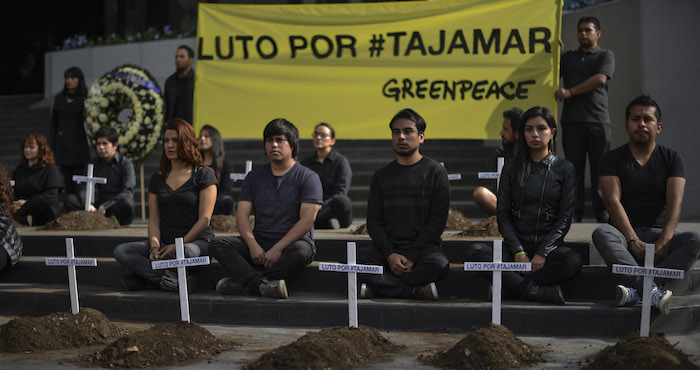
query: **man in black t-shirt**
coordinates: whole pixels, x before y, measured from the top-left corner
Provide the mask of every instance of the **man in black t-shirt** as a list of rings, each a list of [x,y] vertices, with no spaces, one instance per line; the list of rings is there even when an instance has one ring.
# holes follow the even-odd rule
[[[449,270],[449,262],[441,246],[441,236],[445,228],[450,200],[449,186],[446,168],[439,163],[419,153],[420,144],[424,142],[425,120],[411,109],[404,109],[394,116],[390,124],[393,148],[397,155],[397,159],[375,173],[372,180],[368,201],[367,227],[374,244],[359,249],[357,260],[359,264],[384,265],[383,275],[362,274],[363,283],[360,288],[360,298],[370,298],[374,291],[390,297],[438,300],[438,294],[435,282],[440,280]]]
[[[597,228],[592,235],[595,246],[610,267],[614,264],[631,265],[644,265],[645,243],[655,243],[654,263],[656,267],[688,270],[697,259],[700,252],[700,244],[698,232],[676,232],[680,216],[685,184],[683,159],[677,152],[657,144],[655,140],[662,128],[660,106],[648,96],[643,95],[634,99],[626,108],[626,129],[630,139],[629,143],[606,153],[600,164],[600,182],[604,200],[612,225],[603,225]],[[616,299],[619,306],[633,305],[639,302],[642,294],[643,277],[618,275],[621,284],[617,286]],[[671,290],[665,289],[671,279],[655,278],[651,294],[652,302],[663,313],[669,313],[672,294]]]
[[[493,165],[497,170],[498,162],[500,156],[506,160],[514,158],[517,153],[518,143],[519,137],[520,119],[523,113],[522,109],[515,107],[503,112],[503,117],[502,130],[499,132],[502,139],[502,146],[495,151],[492,160]],[[496,188],[495,183],[492,189],[481,186],[477,187],[473,193],[473,197],[476,204],[485,212],[490,216],[495,215],[497,206]]]

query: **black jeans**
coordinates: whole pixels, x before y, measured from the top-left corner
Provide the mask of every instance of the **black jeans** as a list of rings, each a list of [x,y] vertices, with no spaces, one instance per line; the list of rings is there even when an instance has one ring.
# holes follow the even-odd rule
[[[248,246],[241,237],[217,237],[211,240],[209,248],[210,255],[217,259],[219,263],[223,265],[229,275],[235,281],[242,284],[249,293],[257,294],[256,290],[263,279],[273,280],[286,279],[302,271],[305,266],[312,262],[314,255],[314,251],[310,243],[305,240],[298,240],[285,248],[279,259],[268,268],[264,268],[260,271],[254,267],[254,263],[251,259]],[[272,244],[260,243],[265,250],[270,248]]]
[[[575,169],[577,197],[574,218],[580,218],[584,215],[585,185],[585,177],[586,157],[588,155],[590,174],[592,204],[596,217],[603,216],[607,213],[602,200],[602,194],[599,185],[599,177],[598,173],[599,163],[603,155],[610,149],[611,137],[611,131],[610,124],[594,122],[562,122],[563,137],[563,147],[566,159],[573,163]]]
[[[564,246],[559,246],[547,256],[543,267],[536,271],[527,273],[522,273],[510,271],[506,271],[502,272],[503,286],[508,289],[523,294],[527,282],[532,281],[539,285],[556,285],[579,274],[582,268],[582,261],[580,255],[572,249]],[[489,262],[493,261],[493,249],[492,245],[478,243],[472,246],[467,253],[468,262]],[[514,256],[508,248],[503,248],[502,253],[502,261],[507,262],[514,262]],[[483,272],[479,275],[490,281],[493,276],[491,272]],[[531,260],[535,253],[528,253],[528,256]]]
[[[449,261],[443,250],[439,247],[429,247],[419,252],[414,261],[414,265],[412,270],[399,276],[394,274],[391,270],[387,260],[377,248],[371,245],[367,245],[359,249],[357,258],[358,264],[375,265],[380,265],[384,266],[384,272],[382,275],[370,274],[359,274],[360,281],[365,283],[377,292],[388,297],[410,298],[412,296],[413,288],[423,286],[432,282],[436,282],[443,278],[449,271]],[[402,254],[399,249],[395,253]]]
[[[40,196],[34,196],[28,200],[21,208],[14,213],[14,219],[18,222],[24,225],[28,224],[27,216],[32,216],[32,225],[43,225],[57,218],[59,214],[53,210],[50,202]]]
[[[105,216],[108,217],[115,216],[120,224],[121,226],[132,224],[134,216],[133,207],[133,203],[121,198],[120,198],[106,211]],[[67,194],[64,201],[64,207],[67,211],[84,210],[84,201],[80,195],[76,194]]]
[[[337,218],[341,227],[344,228],[349,226],[352,222],[352,201],[346,196],[334,196],[330,202],[322,206],[317,215],[315,222],[315,228],[322,229],[327,229],[332,228],[330,221],[331,218]]]

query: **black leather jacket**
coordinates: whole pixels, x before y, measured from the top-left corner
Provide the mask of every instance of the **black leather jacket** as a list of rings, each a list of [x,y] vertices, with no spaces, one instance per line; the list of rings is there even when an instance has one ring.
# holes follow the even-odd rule
[[[520,251],[526,251],[531,258],[535,253],[545,257],[562,243],[571,223],[576,197],[574,166],[570,162],[551,154],[539,162],[530,162],[530,172],[523,188],[518,185],[515,160],[509,160],[505,165],[502,172],[498,195],[497,218],[500,232],[504,239],[504,245],[514,254]]]

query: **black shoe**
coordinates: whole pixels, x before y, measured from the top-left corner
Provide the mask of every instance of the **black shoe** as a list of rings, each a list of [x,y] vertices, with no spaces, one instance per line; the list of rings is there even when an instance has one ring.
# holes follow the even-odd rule
[[[216,285],[216,291],[221,294],[228,295],[245,295],[246,291],[243,286],[239,283],[235,281],[230,277],[226,277],[219,280]]]
[[[434,282],[432,282],[422,287],[417,287],[413,289],[412,297],[415,299],[420,299],[438,301],[439,299],[438,291]]]
[[[599,223],[608,223],[609,221],[609,215],[607,212],[603,212],[596,215],[596,221]]]
[[[360,287],[359,296],[359,298],[364,299],[369,299],[373,297],[374,297],[374,293],[372,289],[366,284],[362,283]]]
[[[575,223],[581,223],[582,221],[582,215],[578,214],[575,214],[572,219],[572,222]]]
[[[147,280],[137,275],[133,274],[129,274],[121,278],[120,281],[123,286],[129,290],[133,291],[146,289],[147,284]]]
[[[529,282],[526,292],[525,299],[538,302],[558,304],[561,305],[565,304],[565,300],[562,291],[558,285],[538,285],[533,282]]]
[[[260,296],[267,297],[282,299],[288,298],[288,293],[286,285],[285,280],[281,279],[282,280],[272,280],[274,281],[265,280],[261,281],[258,289]]]

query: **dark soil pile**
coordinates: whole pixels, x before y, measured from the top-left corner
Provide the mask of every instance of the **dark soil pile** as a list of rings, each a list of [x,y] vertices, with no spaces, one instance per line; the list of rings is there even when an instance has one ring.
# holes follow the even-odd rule
[[[77,211],[72,211],[62,215],[55,220],[38,229],[43,230],[69,230],[73,231],[80,230],[95,230],[114,229],[121,228],[117,220],[113,218],[108,218],[98,213],[89,211],[79,210]]]
[[[237,344],[220,340],[213,336],[209,331],[195,323],[177,322],[179,323],[158,323],[146,330],[134,333],[120,338],[97,353],[81,357],[78,362],[85,366],[140,368],[160,367],[180,364],[184,361],[212,357],[220,352],[234,348]]]
[[[499,237],[501,236],[498,230],[498,225],[497,221],[496,216],[491,216],[476,223],[472,223],[471,221],[467,220],[468,225],[464,227],[464,230],[458,235],[462,236],[485,237]]]
[[[50,350],[56,350],[105,343],[126,333],[126,331],[112,324],[106,316],[97,310],[86,308],[82,308],[77,316],[69,312],[62,312],[40,317],[21,317],[13,319],[0,327],[0,352],[32,352]]]
[[[366,223],[359,226],[354,230],[350,233],[352,234],[359,235],[368,235],[367,225]]]
[[[447,229],[459,229],[467,227],[471,225],[471,222],[458,210],[454,208],[449,208],[446,226]]]
[[[346,369],[353,368],[366,363],[383,358],[387,352],[399,347],[390,342],[375,329],[370,327],[360,326],[359,328],[341,327],[326,328],[318,332],[310,332],[289,345],[283,346],[265,354],[252,363],[243,368],[247,370],[280,369]]]
[[[210,224],[212,228],[215,233],[233,233],[238,232],[236,226],[235,217],[230,215],[212,215],[211,219]]]
[[[505,327],[498,325],[490,324],[469,334],[450,349],[433,354],[420,356],[419,360],[427,364],[443,368],[462,369],[508,369],[521,368],[543,361],[543,351],[524,343]]]
[[[648,337],[639,337],[639,333],[637,332],[622,338],[617,344],[604,349],[583,369],[589,369],[593,370],[602,369],[700,369],[698,366],[689,361],[688,355],[680,351],[670,344],[662,333],[653,333]]]

